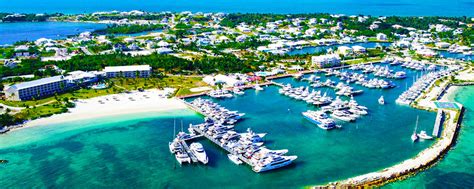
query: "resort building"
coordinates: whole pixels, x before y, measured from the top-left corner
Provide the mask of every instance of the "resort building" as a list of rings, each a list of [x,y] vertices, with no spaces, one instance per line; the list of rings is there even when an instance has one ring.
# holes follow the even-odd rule
[[[117,66],[105,67],[103,71],[106,73],[106,77],[110,78],[119,77],[133,78],[138,77],[142,78],[149,77],[151,74],[152,70],[151,66],[147,65],[135,65],[131,66]]]
[[[339,56],[336,54],[326,54],[328,55],[312,56],[312,64],[320,68],[324,68],[329,67],[338,66],[341,64],[341,60]]]
[[[30,100],[34,98],[39,98],[53,95],[53,94],[61,92],[65,90],[67,86],[67,80],[65,80],[63,76],[55,76],[53,77],[45,78],[27,82],[16,84],[6,88],[4,92],[7,99],[17,101]]]

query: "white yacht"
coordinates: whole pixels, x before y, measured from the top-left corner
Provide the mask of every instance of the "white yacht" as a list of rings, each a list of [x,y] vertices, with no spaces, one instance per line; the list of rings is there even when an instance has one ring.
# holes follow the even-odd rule
[[[234,96],[231,94],[226,90],[215,90],[210,92],[209,91],[208,95],[213,98],[230,98]]]
[[[255,162],[253,169],[256,172],[262,172],[271,170],[279,168],[286,166],[290,164],[296,159],[297,159],[297,156],[282,156],[271,154],[266,154],[268,155]]]
[[[203,147],[202,144],[198,143],[193,143],[190,145],[190,149],[191,151],[201,163],[206,164],[208,163],[208,158],[206,152],[205,152]]]
[[[305,118],[311,122],[315,124],[319,127],[326,130],[332,129],[336,127],[336,124],[333,119],[329,118],[326,113],[325,113],[321,111],[308,111],[302,113]]]

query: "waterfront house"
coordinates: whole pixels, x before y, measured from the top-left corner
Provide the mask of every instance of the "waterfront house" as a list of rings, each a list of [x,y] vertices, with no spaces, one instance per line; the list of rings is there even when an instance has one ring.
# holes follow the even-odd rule
[[[339,56],[336,54],[326,54],[328,55],[312,56],[312,64],[320,68],[324,68],[338,66],[341,64],[341,60]]]
[[[21,101],[35,99],[53,95],[61,92],[65,90],[67,86],[66,87],[67,82],[63,76],[55,76],[46,78],[15,84],[6,88],[4,92],[7,99],[15,101]]]
[[[106,73],[106,77],[111,78],[120,77],[133,78],[138,77],[142,78],[149,77],[151,74],[152,70],[151,66],[147,65],[134,65],[130,66],[111,66],[105,67],[103,71]]]

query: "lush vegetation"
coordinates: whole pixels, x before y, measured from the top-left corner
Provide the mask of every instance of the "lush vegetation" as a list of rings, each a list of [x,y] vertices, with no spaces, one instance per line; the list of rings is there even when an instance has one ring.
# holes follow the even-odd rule
[[[155,71],[155,73],[162,72],[174,74],[181,73],[203,73],[205,74],[221,72],[248,72],[253,70],[260,63],[245,60],[241,60],[232,55],[228,55],[217,57],[206,56],[200,59],[194,60],[192,61],[175,57],[176,56],[157,54],[156,53],[146,56],[137,56],[133,57],[128,55],[122,54],[95,55],[91,56],[73,56],[70,60],[62,61],[50,61],[44,62],[39,59],[23,59],[19,66],[14,68],[0,67],[0,77],[31,74],[36,70],[43,68],[47,65],[55,65],[64,70],[69,71],[81,70],[86,71],[102,70],[106,66],[142,65],[150,65]]]
[[[54,14],[16,14],[4,13],[0,13],[0,21],[7,22],[40,22],[47,21],[50,17],[59,16],[63,15],[58,13]]]
[[[165,28],[164,27],[164,25],[158,24],[152,24],[148,25],[111,25],[104,29],[101,29],[94,31],[94,33],[102,35],[107,34],[131,34],[143,32],[156,30]]]

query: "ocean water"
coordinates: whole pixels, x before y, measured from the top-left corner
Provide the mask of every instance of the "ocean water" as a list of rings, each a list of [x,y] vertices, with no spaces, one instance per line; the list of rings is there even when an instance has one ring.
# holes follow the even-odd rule
[[[83,23],[61,22],[23,22],[21,23],[0,23],[0,45],[11,44],[15,43],[15,42],[24,40],[33,41],[40,38],[59,39],[63,39],[70,35],[73,35],[88,31],[93,31],[97,29],[101,29],[106,27],[106,24]]]
[[[453,149],[449,151],[447,155],[437,165],[406,180],[390,184],[383,188],[420,188],[418,189],[427,188],[474,188],[474,116],[472,112],[474,111],[474,87],[470,86],[466,87],[461,87],[457,92],[457,93],[449,98],[450,99],[463,104],[466,109],[464,116],[463,121],[457,142]]]
[[[450,1],[440,0],[386,0],[382,1],[376,0],[334,0],[330,1],[322,0],[218,0],[202,0],[198,1],[186,0],[177,1],[173,0],[123,0],[119,1],[113,0],[103,0],[99,1],[93,0],[17,0],[13,4],[11,0],[0,0],[0,12],[42,13],[77,13],[118,10],[120,11],[141,10],[158,12],[159,11],[182,11],[205,12],[246,12],[269,13],[313,13],[318,12],[344,14],[383,15],[414,16],[426,16],[430,15],[441,16],[473,16],[474,4],[472,0],[454,0]]]
[[[175,119],[179,130],[182,122],[185,130],[190,123],[196,124],[203,121],[203,117],[190,110],[182,110],[163,113],[153,113],[129,115],[76,122],[41,126],[19,130],[0,137],[0,159],[8,159],[10,163],[1,165],[0,186],[8,188],[156,188],[293,188],[326,183],[382,169],[402,161],[415,155],[432,144],[433,141],[411,142],[410,137],[415,125],[416,117],[420,117],[419,128],[431,133],[435,117],[435,113],[418,110],[405,106],[395,105],[395,99],[405,89],[404,85],[411,86],[412,78],[422,73],[407,70],[409,78],[395,82],[400,86],[391,90],[368,89],[361,95],[354,98],[370,109],[369,116],[363,117],[352,123],[341,123],[344,129],[327,131],[321,129],[302,118],[301,112],[316,108],[303,103],[278,94],[278,86],[267,86],[264,91],[246,90],[246,95],[224,100],[215,100],[223,106],[246,113],[244,120],[236,125],[236,130],[243,132],[248,128],[260,133],[268,133],[265,139],[267,147],[271,149],[288,149],[290,155],[297,155],[298,159],[292,165],[282,169],[260,174],[255,173],[246,165],[235,165],[227,157],[225,151],[205,139],[198,139],[203,145],[210,159],[209,165],[178,165],[173,155],[169,153],[168,144],[173,134],[173,124]],[[306,85],[306,83],[287,78],[276,81],[298,85]],[[383,94],[387,103],[383,106],[377,104],[377,99]],[[325,92],[333,94],[332,89],[321,89]]]
[[[388,47],[393,43],[385,42],[356,42],[358,43],[342,44],[327,46],[313,46],[305,47],[301,49],[294,49],[288,52],[287,54],[291,55],[310,54],[318,53],[324,51],[322,50],[326,50],[336,48],[336,49],[341,46],[353,47],[354,46],[361,46],[367,48],[375,48],[379,46],[384,47]]]

